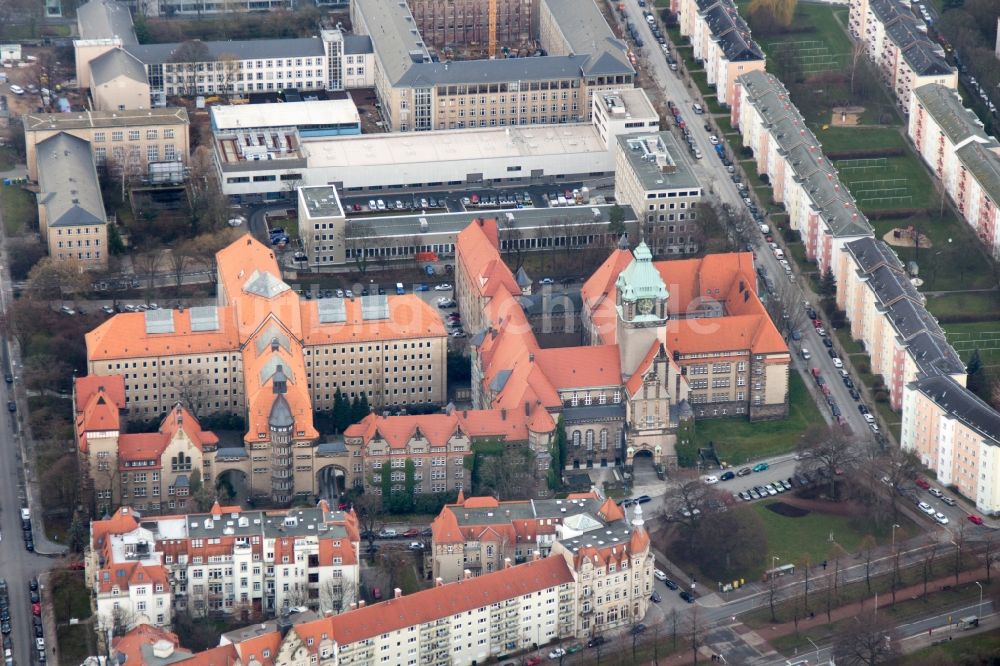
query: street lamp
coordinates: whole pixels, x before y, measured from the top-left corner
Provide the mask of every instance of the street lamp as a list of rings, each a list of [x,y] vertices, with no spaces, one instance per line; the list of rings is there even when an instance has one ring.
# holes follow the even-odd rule
[[[902,527],[898,524],[893,524],[892,527],[892,547],[894,550],[895,540],[895,529]]]
[[[975,581],[975,584],[979,587],[980,593],[979,604],[977,608],[977,615],[981,622],[982,618],[982,614],[981,610],[983,593],[983,586],[979,581]]]
[[[775,567],[775,562],[778,560],[780,560],[780,557],[775,555],[773,555],[772,558],[772,572]]]
[[[819,654],[820,650],[818,646],[814,643],[812,639],[807,636],[808,637],[806,637],[810,644],[815,648],[816,652],[816,659],[817,665],[819,662]]]

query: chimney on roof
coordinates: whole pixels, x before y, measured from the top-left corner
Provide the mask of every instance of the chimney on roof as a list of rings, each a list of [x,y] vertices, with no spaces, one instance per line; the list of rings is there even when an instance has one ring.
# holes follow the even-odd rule
[[[463,418],[467,418],[468,414],[468,410],[463,410]]]
[[[508,569],[512,567],[512,563],[511,558],[507,557],[505,558],[504,559],[504,569]]]
[[[366,603],[366,601],[362,599],[358,601],[358,608],[360,609],[365,607]]]
[[[357,603],[353,602],[350,605],[350,610],[356,610],[357,608]]]
[[[484,224],[484,220],[481,218],[476,218],[475,221],[481,228]]]
[[[444,582],[442,578],[438,576],[435,580],[435,587],[438,587],[443,586]]]
[[[465,580],[469,580],[473,577],[471,572],[468,568],[463,571],[463,579]]]
[[[525,416],[530,416],[530,402],[525,400],[524,407]]]
[[[396,587],[398,588],[394,588],[394,598],[397,599],[401,598],[403,595],[401,588]]]
[[[529,353],[529,362],[532,363],[534,362],[535,358],[535,356],[533,352]]]
[[[541,551],[535,550],[532,554],[532,561],[537,561],[541,559],[540,552]]]
[[[507,411],[505,408],[501,408],[500,412],[501,414],[501,418],[504,422],[505,421],[507,416]]]

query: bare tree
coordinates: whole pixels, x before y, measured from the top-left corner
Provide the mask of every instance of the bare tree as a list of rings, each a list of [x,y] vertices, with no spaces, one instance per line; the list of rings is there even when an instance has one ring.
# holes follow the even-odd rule
[[[362,538],[366,539],[369,543],[369,549],[373,548],[376,537],[383,524],[383,510],[381,497],[371,494],[362,494],[354,502],[354,509],[357,515]]]
[[[355,587],[343,578],[335,578],[331,577],[322,584],[319,591],[319,607],[321,612],[331,611],[335,613],[340,613],[349,609],[351,604],[357,601]]]
[[[996,538],[993,532],[991,530],[986,536],[984,542],[984,564],[986,571],[987,582],[991,582],[991,570],[992,566],[998,559],[998,555],[996,551]]]
[[[186,269],[191,261],[191,256],[187,248],[186,244],[182,243],[169,250],[167,257],[175,282],[175,286],[178,291],[178,296],[183,283],[183,279]]]
[[[959,575],[963,563],[965,540],[965,521],[960,521],[958,528],[954,533],[954,542],[956,549],[954,564],[954,570],[955,584],[958,585]]]
[[[870,575],[874,552],[877,546],[877,542],[871,534],[868,534],[863,537],[860,547],[865,563],[865,575],[867,591],[871,594],[871,582]]]
[[[152,290],[155,286],[155,279],[159,270],[163,257],[162,250],[155,247],[150,247],[133,255],[133,263],[136,273],[146,279],[147,283],[147,289]]]
[[[937,543],[932,543],[930,551],[924,556],[922,564],[923,588],[923,596],[926,598],[928,591],[928,583],[933,573],[934,561],[935,555],[936,555]]]
[[[179,371],[176,376],[167,378],[165,383],[176,392],[177,400],[197,418],[202,407],[205,403],[202,389],[210,383],[209,377],[203,372],[199,370],[189,371]]]
[[[833,654],[838,665],[843,664],[847,666],[875,666],[892,662],[900,655],[898,642],[893,624],[886,619],[877,617],[874,611],[854,618],[854,621],[845,621],[834,639]]]
[[[799,451],[804,454],[799,464],[805,470],[825,476],[828,480],[829,488],[828,494],[832,499],[836,499],[837,476],[845,475],[852,471],[859,459],[859,443],[838,427],[819,425],[809,428],[802,436],[799,446]]]
[[[847,558],[847,554],[844,548],[839,543],[834,543],[831,547],[829,559],[832,560],[833,568],[833,587],[836,593],[839,589],[841,562]]]
[[[344,245],[349,257],[353,259],[356,267],[361,275],[365,275],[368,267],[369,253],[369,245],[372,241],[373,232],[369,223],[351,220],[344,226],[343,239]]]
[[[803,594],[805,607],[808,608],[809,604],[809,591],[810,575],[812,563],[810,555],[807,553],[802,555],[798,563],[804,574],[804,587]]]
[[[698,651],[703,643],[703,636],[704,628],[702,624],[698,605],[693,605],[688,615],[686,624],[685,635],[692,652],[694,664],[698,664]]]

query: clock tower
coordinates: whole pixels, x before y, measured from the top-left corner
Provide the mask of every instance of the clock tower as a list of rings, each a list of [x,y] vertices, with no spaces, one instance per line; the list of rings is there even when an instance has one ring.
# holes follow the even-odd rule
[[[664,339],[666,322],[668,318],[667,307],[669,293],[657,268],[653,265],[651,252],[645,243],[641,242],[633,251],[633,260],[619,275],[616,281],[617,298],[616,302],[617,318],[616,338],[619,349],[622,372],[627,377],[632,375],[655,341]]]

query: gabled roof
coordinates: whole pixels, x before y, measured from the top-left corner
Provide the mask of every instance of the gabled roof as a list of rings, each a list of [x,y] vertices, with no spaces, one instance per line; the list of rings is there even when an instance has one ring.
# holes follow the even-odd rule
[[[119,39],[124,44],[138,44],[130,11],[127,4],[111,0],[90,0],[77,8],[77,19],[79,35],[81,40]]]
[[[619,348],[615,345],[602,345],[541,349],[535,352],[535,361],[555,389],[560,390],[606,386],[616,386],[621,384],[621,370]]]
[[[126,663],[130,666],[164,666],[186,660],[193,656],[191,652],[181,647],[177,635],[162,628],[147,624],[139,624],[124,635],[113,639],[113,651],[117,660],[115,663]],[[173,647],[170,655],[165,657],[154,656],[152,647],[158,644],[159,648],[165,644],[169,644]]]
[[[120,411],[124,409],[126,404],[125,397],[124,378],[120,375],[77,377],[74,381],[74,392],[78,443],[82,452],[87,453],[87,432],[120,431]]]
[[[114,48],[89,61],[93,85],[97,86],[109,83],[117,78],[122,76],[144,84],[148,84],[148,79],[144,65],[139,60],[122,48]]]
[[[547,557],[466,580],[450,583],[346,612],[336,616],[317,621],[329,627],[329,634],[339,645],[344,646],[410,626],[418,626],[427,622],[479,608],[488,607],[497,602],[572,583],[574,578],[563,557]]]
[[[482,298],[495,295],[501,288],[505,288],[511,295],[521,295],[521,289],[510,270],[499,256],[499,234],[496,219],[480,219],[468,226],[458,234],[456,242],[456,256],[462,268]]]
[[[997,141],[986,134],[983,124],[973,112],[964,106],[960,95],[956,90],[936,83],[932,83],[914,89],[913,94],[952,144],[957,146],[969,138],[985,143]]]
[[[45,207],[48,227],[99,226],[106,224],[106,215],[90,142],[64,132],[60,132],[37,144],[36,153],[38,169],[39,192],[37,196],[39,203]]]

